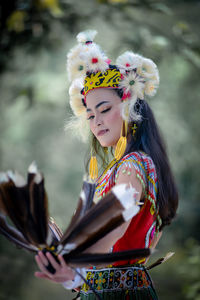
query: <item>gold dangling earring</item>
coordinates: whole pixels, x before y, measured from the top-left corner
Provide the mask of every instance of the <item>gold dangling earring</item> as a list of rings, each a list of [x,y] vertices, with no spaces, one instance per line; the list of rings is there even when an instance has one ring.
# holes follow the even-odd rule
[[[135,122],[131,128],[133,130],[132,133],[132,134],[134,138],[137,128],[137,124]]]
[[[115,150],[114,156],[117,161],[120,160],[120,159],[123,155],[126,149],[127,143],[127,137],[126,139],[127,133],[128,123],[127,121],[123,121],[121,136],[117,143]]]
[[[92,155],[92,154],[91,152],[91,157],[89,165],[89,173],[90,177],[92,180],[96,180],[98,177],[98,167],[97,160],[96,156]]]

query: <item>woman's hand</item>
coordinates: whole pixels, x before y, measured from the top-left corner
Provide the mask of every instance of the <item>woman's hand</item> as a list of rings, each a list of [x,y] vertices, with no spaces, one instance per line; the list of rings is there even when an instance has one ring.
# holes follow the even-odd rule
[[[41,278],[47,279],[54,282],[58,283],[62,283],[68,280],[73,280],[75,275],[75,271],[69,267],[68,267],[63,258],[61,255],[58,255],[59,264],[50,253],[51,252],[47,252],[46,255],[41,251],[39,251],[37,256],[36,254],[35,258],[36,262],[41,272],[35,272],[35,276]],[[53,274],[48,271],[46,267],[47,267],[49,263],[49,261],[56,271],[54,274]]]

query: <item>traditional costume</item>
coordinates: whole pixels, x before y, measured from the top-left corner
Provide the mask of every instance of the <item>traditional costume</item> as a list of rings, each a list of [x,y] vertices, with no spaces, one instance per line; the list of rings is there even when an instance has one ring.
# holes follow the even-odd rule
[[[94,202],[96,202],[107,194],[115,185],[120,169],[123,168],[123,173],[131,174],[131,170],[134,169],[138,179],[141,183],[144,197],[142,206],[139,213],[134,217],[125,233],[113,246],[111,251],[114,252],[138,248],[149,248],[153,239],[158,232],[161,224],[161,219],[158,212],[157,197],[157,176],[155,167],[151,158],[141,151],[129,153],[123,157],[127,144],[126,136],[129,124],[135,121],[140,121],[140,110],[136,109],[137,101],[142,101],[145,95],[151,96],[155,95],[159,82],[159,74],[156,66],[153,61],[132,52],[126,52],[119,57],[115,65],[113,65],[106,55],[93,40],[96,34],[95,30],[78,34],[77,38],[79,43],[69,53],[67,57],[67,69],[71,85],[69,90],[70,98],[70,104],[75,116],[71,123],[71,127],[75,126],[75,132],[79,129],[80,134],[85,137],[89,131],[86,119],[86,97],[87,93],[96,88],[105,88],[118,89],[122,92],[121,95],[122,102],[121,107],[122,115],[124,120],[121,137],[117,144],[113,160],[99,178],[98,175],[97,161],[93,152],[90,162],[90,166],[89,170],[91,179],[96,180],[96,190]],[[94,290],[103,299],[157,299],[150,277],[144,265],[146,258],[139,260],[128,260],[117,262],[102,269],[93,268],[86,270],[86,276],[87,284],[84,283],[80,292],[80,299],[97,299]],[[132,130],[134,135],[138,125],[134,124]]]
[[[75,115],[70,124],[85,140],[90,131],[86,118],[86,96],[92,89],[103,88],[115,89],[121,99],[121,112],[123,119],[121,134],[115,149],[114,158],[102,174],[98,177],[97,161],[94,148],[91,152],[91,158],[89,168],[90,181],[84,181],[77,208],[66,231],[62,234],[56,224],[49,217],[47,196],[44,185],[44,177],[37,169],[36,164],[31,164],[26,181],[20,174],[11,172],[0,173],[0,233],[15,244],[32,252],[51,252],[56,259],[58,254],[62,255],[65,261],[72,266],[114,263],[103,268],[75,269],[76,273],[74,280],[69,280],[62,284],[69,289],[79,287],[83,279],[83,283],[80,292],[80,299],[150,299],[156,300],[157,297],[145,264],[146,259],[151,253],[150,247],[154,238],[161,228],[162,223],[157,202],[158,190],[157,172],[152,158],[140,149],[136,151],[128,150],[130,145],[126,139],[131,137],[137,142],[137,127],[142,119],[142,107],[145,95],[150,96],[155,95],[159,82],[159,75],[156,65],[150,60],[132,52],[126,52],[119,57],[114,65],[94,41],[95,31],[80,33],[77,37],[79,43],[69,53],[67,59],[67,68],[71,85],[69,90],[71,107]],[[131,221],[125,233],[113,246],[109,253],[86,253],[88,249],[107,234],[131,219]],[[116,184],[119,173],[123,173],[129,176],[133,170],[142,186],[142,198],[139,202],[136,197],[137,191],[131,185],[121,184]],[[46,267],[53,275],[56,271],[51,264]],[[6,220],[8,216],[15,226],[15,227],[9,225]],[[172,213],[169,217],[173,217],[175,209]],[[160,259],[157,263],[162,263]]]

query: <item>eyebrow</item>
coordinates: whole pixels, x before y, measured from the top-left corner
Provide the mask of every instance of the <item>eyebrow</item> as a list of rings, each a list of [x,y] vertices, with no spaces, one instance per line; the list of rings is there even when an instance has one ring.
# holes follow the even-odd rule
[[[106,103],[109,103],[109,101],[103,101],[99,103],[95,106],[96,109],[102,105]],[[88,112],[92,110],[89,108],[86,109],[87,113]]]

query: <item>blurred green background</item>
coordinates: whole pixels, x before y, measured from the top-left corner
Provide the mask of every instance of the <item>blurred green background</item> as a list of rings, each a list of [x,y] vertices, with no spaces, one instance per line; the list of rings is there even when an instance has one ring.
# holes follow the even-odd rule
[[[200,40],[199,36],[200,24],[200,1],[182,0],[167,1],[147,0],[24,0],[10,1],[0,3],[0,165],[0,170],[15,169],[25,176],[29,165],[34,159],[45,176],[49,200],[49,209],[51,214],[62,229],[66,228],[77,202],[84,172],[84,158],[87,151],[86,145],[73,137],[73,133],[64,131],[64,123],[72,115],[69,107],[68,86],[66,68],[66,54],[76,42],[75,37],[79,31],[95,28],[99,33],[96,40],[113,60],[124,51],[130,49],[154,60],[157,64],[160,71],[161,83],[157,95],[150,102],[165,139],[170,159],[180,193],[180,203],[176,219],[170,227],[165,229],[156,254],[151,258],[151,262],[169,251],[175,251],[175,255],[167,262],[151,271],[153,280],[161,300],[200,299],[200,187],[200,157],[199,153],[200,139],[199,121],[200,115],[199,85],[200,71]],[[17,249],[0,235],[0,300],[7,300],[64,299],[72,299],[74,295],[60,286],[34,277],[34,272],[37,268],[32,254]]]

